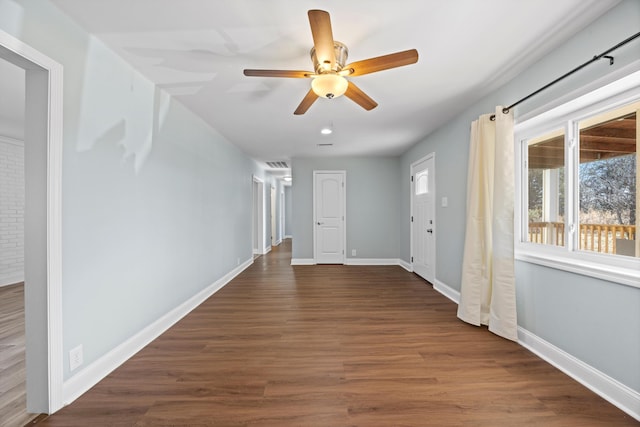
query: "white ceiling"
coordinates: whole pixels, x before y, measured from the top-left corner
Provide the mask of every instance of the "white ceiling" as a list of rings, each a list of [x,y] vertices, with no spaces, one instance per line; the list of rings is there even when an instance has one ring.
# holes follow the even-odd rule
[[[248,154],[260,161],[287,160],[297,156],[356,155],[398,155],[485,94],[504,83],[616,4],[619,0],[406,0],[393,2],[386,0],[296,0],[51,0],[88,31],[102,40],[153,82],[162,87]],[[359,87],[380,104],[369,113],[344,96],[330,101],[320,98],[304,116],[294,116],[293,112],[309,89],[310,81],[306,79],[244,77],[243,68],[312,70],[309,51],[313,44],[306,11],[314,8],[327,10],[331,15],[334,38],[348,45],[350,62],[413,48],[418,50],[420,57],[417,64],[353,78]],[[325,137],[318,132],[325,125],[333,126],[334,134]],[[332,148],[317,148],[319,143],[334,143]]]

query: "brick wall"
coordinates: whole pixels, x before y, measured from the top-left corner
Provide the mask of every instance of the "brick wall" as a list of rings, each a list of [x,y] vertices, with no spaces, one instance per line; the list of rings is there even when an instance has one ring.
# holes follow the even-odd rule
[[[6,138],[0,136],[0,286],[16,283],[24,280],[24,205],[25,201],[24,168],[24,149],[23,142]]]

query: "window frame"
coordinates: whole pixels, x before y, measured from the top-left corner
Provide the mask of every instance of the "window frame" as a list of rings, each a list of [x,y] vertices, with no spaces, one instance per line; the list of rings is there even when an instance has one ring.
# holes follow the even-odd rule
[[[578,128],[579,122],[589,118],[640,100],[640,70],[629,75],[562,104],[534,114],[517,122],[514,127],[515,161],[515,195],[514,236],[515,258],[518,260],[640,288],[640,259],[609,254],[596,253],[580,250],[578,245],[579,231],[579,220],[578,179],[579,157]],[[528,150],[527,140],[561,128],[565,131],[565,247],[527,242],[528,202],[528,171],[526,163]]]

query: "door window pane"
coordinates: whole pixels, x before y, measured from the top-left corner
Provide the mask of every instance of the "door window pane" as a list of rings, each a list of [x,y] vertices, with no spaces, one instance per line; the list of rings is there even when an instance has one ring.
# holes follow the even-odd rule
[[[415,177],[416,184],[415,185],[415,194],[420,195],[428,193],[428,169],[423,171],[418,172]]]
[[[526,241],[534,243],[564,246],[565,242],[564,218],[565,212],[565,190],[564,179],[565,171],[564,130],[560,129],[527,141],[528,153],[527,152],[528,217]]]

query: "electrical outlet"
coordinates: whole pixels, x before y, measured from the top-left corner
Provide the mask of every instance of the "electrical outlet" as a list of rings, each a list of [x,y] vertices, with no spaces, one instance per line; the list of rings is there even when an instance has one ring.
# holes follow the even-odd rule
[[[69,365],[70,371],[74,370],[81,366],[83,362],[83,346],[79,345],[69,351]]]
[[[356,256],[356,249],[352,249],[351,254],[351,256]]]

